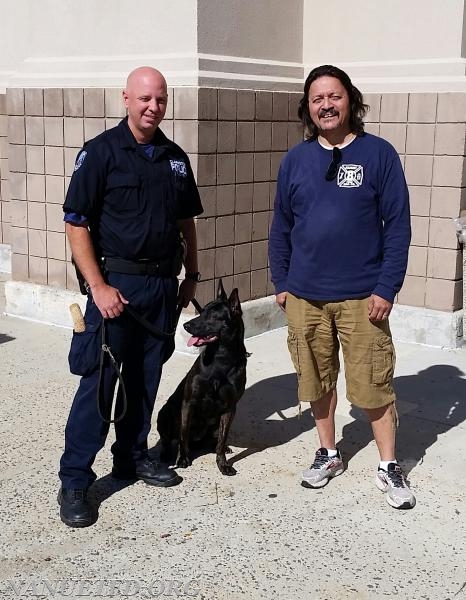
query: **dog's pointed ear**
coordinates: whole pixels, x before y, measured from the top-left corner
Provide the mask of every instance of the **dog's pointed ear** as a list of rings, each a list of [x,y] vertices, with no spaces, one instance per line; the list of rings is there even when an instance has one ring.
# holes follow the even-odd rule
[[[227,296],[223,286],[222,279],[220,278],[218,283],[217,294],[217,299],[227,302]]]
[[[232,312],[235,315],[241,316],[242,314],[241,304],[239,298],[238,292],[238,288],[235,288],[231,293],[228,301]]]

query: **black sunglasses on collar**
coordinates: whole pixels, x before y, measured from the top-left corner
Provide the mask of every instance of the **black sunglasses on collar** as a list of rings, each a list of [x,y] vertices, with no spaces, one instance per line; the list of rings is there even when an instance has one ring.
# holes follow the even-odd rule
[[[326,181],[331,181],[336,178],[338,171],[338,167],[342,160],[342,154],[341,149],[335,146],[332,151],[332,160],[327,170],[325,177]]]

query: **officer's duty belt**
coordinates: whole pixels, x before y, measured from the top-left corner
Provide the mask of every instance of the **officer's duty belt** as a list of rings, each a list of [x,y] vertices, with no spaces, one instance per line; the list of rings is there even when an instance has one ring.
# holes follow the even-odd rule
[[[113,258],[107,257],[103,259],[104,269],[110,272],[114,272],[123,274],[138,275],[144,275],[166,277],[172,277],[177,275],[176,270],[175,262],[173,258],[165,258],[154,261],[147,260],[133,261],[120,258]]]

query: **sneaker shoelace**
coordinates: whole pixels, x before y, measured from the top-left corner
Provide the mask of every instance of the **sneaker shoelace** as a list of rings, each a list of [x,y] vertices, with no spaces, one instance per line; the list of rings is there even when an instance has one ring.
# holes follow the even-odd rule
[[[405,484],[403,474],[400,468],[397,469],[393,471],[387,471],[387,476],[391,482],[393,486],[397,488],[401,488],[405,487]]]
[[[319,469],[323,468],[333,459],[325,455],[317,454],[316,455],[314,461],[310,468],[311,469]]]

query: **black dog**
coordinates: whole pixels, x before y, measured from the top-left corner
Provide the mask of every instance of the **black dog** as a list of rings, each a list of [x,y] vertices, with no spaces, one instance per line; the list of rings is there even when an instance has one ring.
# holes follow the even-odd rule
[[[160,411],[157,420],[157,426],[162,446],[161,458],[166,461],[170,455],[171,443],[176,440],[178,444],[178,453],[176,467],[183,468],[190,466],[189,448],[196,447],[212,449],[215,443],[216,461],[219,469],[223,475],[236,475],[236,470],[227,464],[225,453],[229,451],[227,444],[228,433],[236,411],[236,405],[245,390],[247,353],[244,344],[244,327],[240,303],[236,287],[228,299],[220,279],[216,299],[205,306],[199,316],[184,324],[185,328],[192,336],[187,345],[206,346],[185,377]]]

